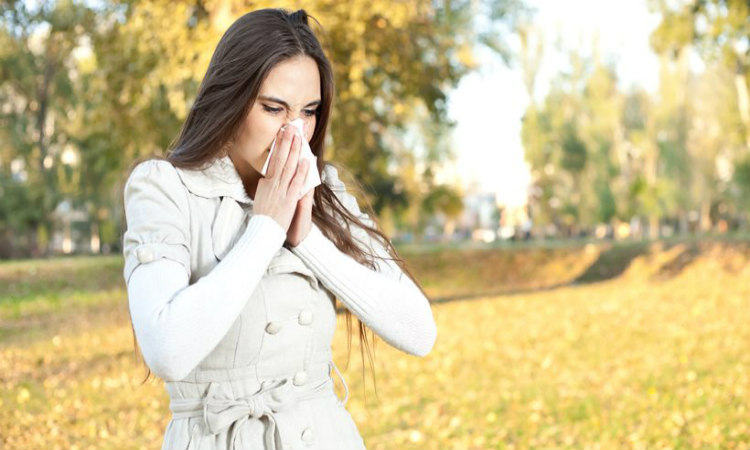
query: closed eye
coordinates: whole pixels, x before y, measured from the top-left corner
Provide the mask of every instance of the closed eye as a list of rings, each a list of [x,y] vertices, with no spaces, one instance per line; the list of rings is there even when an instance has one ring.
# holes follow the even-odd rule
[[[274,114],[278,114],[278,113],[282,112],[283,108],[277,107],[273,107],[263,104],[263,109],[267,112]]]
[[[319,114],[319,108],[314,108],[316,109],[306,109],[302,112],[308,117],[311,117],[315,116]]]

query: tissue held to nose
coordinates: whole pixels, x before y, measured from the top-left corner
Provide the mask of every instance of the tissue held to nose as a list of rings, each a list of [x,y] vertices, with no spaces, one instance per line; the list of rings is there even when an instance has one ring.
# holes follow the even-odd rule
[[[298,130],[298,134],[301,138],[301,145],[300,160],[305,159],[309,159],[309,168],[300,196],[304,196],[309,190],[321,184],[320,177],[317,168],[317,159],[313,154],[307,140],[304,135],[304,121],[300,118],[290,121],[288,125],[292,125]],[[274,138],[268,157],[265,162],[261,172],[264,177],[266,174],[270,159],[275,147],[276,139]]]

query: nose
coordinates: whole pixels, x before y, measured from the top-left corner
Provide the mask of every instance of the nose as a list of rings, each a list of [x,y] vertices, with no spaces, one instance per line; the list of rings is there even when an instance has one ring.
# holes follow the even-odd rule
[[[312,137],[314,125],[314,121],[310,118],[299,113],[295,115],[290,114],[288,119],[288,123],[298,119],[302,121],[303,126],[302,127],[304,136],[308,141]]]

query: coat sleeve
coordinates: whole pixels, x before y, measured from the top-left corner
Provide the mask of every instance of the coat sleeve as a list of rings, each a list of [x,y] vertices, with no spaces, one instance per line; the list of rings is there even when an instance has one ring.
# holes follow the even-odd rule
[[[392,346],[413,355],[426,356],[431,350],[438,334],[429,301],[409,276],[405,274],[395,262],[389,259],[389,255],[385,248],[375,240],[363,229],[352,225],[352,236],[363,245],[367,246],[376,257],[376,270],[367,267],[341,251],[313,224],[310,233],[292,250],[309,266],[319,280],[341,300],[344,305],[366,325]],[[373,225],[372,220],[360,210],[354,197],[346,191],[344,184],[339,180],[335,169],[329,165],[324,168],[323,181],[332,189],[348,210],[366,224]]]
[[[168,161],[148,161],[135,168],[124,189],[127,227],[123,248],[125,260],[124,276],[127,286],[129,308],[135,334],[146,363],[154,373],[167,381],[184,379],[216,346],[226,334],[240,314],[276,252],[280,249],[286,237],[286,232],[274,219],[265,215],[254,215],[238,241],[220,262],[206,275],[190,285],[189,204],[186,191],[175,170]]]
[[[124,190],[124,202],[127,227],[123,237],[123,254],[125,262],[123,272],[124,279],[127,284],[131,275],[136,268],[142,264],[147,264],[165,258],[174,261],[182,267],[189,278],[191,274],[189,243],[190,236],[187,194],[175,170],[168,161],[156,160],[148,160],[136,166],[127,181]]]

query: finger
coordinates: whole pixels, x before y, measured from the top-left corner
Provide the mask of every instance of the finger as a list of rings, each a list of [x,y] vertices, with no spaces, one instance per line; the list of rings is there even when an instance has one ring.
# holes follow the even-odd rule
[[[291,143],[291,147],[287,158],[280,182],[284,186],[288,186],[292,179],[299,169],[299,156],[301,152],[301,144],[300,137],[295,134]]]
[[[282,176],[288,156],[289,150],[293,135],[289,129],[291,127],[282,127],[277,135],[276,144],[273,151],[276,159],[275,162],[275,168],[281,169],[275,172]]]
[[[290,167],[290,163],[289,159],[293,152],[293,147],[295,135],[291,127],[287,126],[284,132],[284,138],[282,139],[283,151],[286,154],[282,165],[280,163],[279,179],[279,183],[284,186],[288,186],[289,180],[293,176],[296,169],[296,165]]]
[[[293,179],[292,179],[287,192],[287,196],[291,194],[295,200],[299,200],[301,197],[301,191],[304,185],[305,180],[309,169],[309,160],[303,159],[300,163],[296,172]]]
[[[314,186],[313,188],[308,189],[308,191],[301,197],[301,201],[302,201],[306,203],[312,202],[315,190]],[[311,165],[308,164],[308,172],[309,172]]]
[[[283,126],[277,133],[273,141],[269,150],[270,154],[269,157],[270,158],[266,174],[266,178],[273,178],[277,173],[279,167],[280,167],[279,163],[280,153],[279,149],[281,142],[283,138],[284,130]]]
[[[271,145],[270,150],[271,154],[269,156],[269,160],[265,176],[267,178],[273,178],[275,173],[277,161],[278,158],[276,154],[278,153],[275,148],[278,138],[275,138]]]
[[[308,192],[304,194],[300,200],[301,204],[307,207],[314,204],[314,196],[315,188],[310,188]]]

